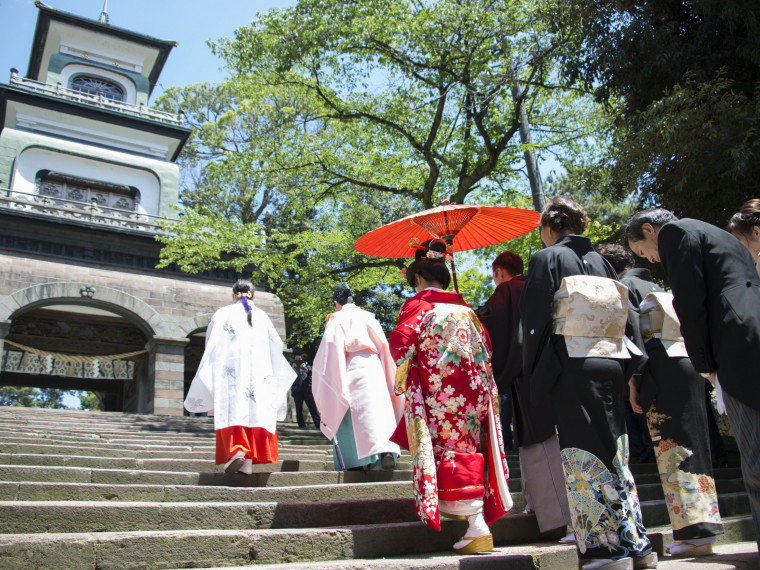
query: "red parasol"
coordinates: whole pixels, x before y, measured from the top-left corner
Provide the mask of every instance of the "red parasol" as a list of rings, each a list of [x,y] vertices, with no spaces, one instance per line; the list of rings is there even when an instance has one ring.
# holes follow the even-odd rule
[[[499,243],[524,235],[537,227],[540,219],[540,213],[527,209],[485,205],[451,204],[446,200],[438,206],[403,218],[376,229],[364,235],[355,242],[356,250],[367,255],[379,257],[413,257],[416,250],[415,246],[431,238],[441,238],[449,244],[452,252],[469,250]],[[457,287],[455,270],[452,262],[455,287]]]
[[[445,200],[441,205],[406,217],[376,229],[364,235],[355,242],[356,250],[367,255],[379,257],[413,257],[416,250],[414,246],[428,239],[437,237],[453,245],[453,252],[475,249],[507,241],[528,233],[539,225],[540,214],[532,210],[508,207],[464,204],[450,204]]]

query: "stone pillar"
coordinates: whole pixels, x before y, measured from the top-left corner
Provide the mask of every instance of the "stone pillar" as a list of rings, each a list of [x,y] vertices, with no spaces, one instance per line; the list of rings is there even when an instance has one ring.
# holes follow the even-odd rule
[[[184,383],[184,349],[189,339],[181,338],[153,337],[146,345],[149,355],[148,377],[147,384],[138,396],[141,405],[144,401],[145,407],[144,412],[162,415],[170,415],[179,416],[183,415]]]
[[[9,332],[11,327],[12,321],[8,320],[0,320],[0,367],[2,364],[4,353],[4,340]]]

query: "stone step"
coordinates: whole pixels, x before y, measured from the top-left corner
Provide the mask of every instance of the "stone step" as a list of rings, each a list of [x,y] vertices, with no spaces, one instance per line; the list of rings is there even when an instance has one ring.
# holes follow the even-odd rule
[[[296,528],[379,523],[412,522],[417,520],[409,483],[403,482],[370,485],[359,500],[336,501],[333,495],[326,501],[316,501],[310,487],[300,487],[303,497],[312,496],[311,500],[296,502],[244,502],[247,489],[187,487],[162,488],[158,486],[148,490],[154,495],[142,496],[143,488],[128,487],[119,492],[120,499],[104,504],[100,499],[91,501],[74,498],[67,500],[51,500],[44,496],[45,487],[19,484],[21,500],[0,502],[3,516],[0,520],[0,533],[63,532],[70,528],[72,519],[77,521],[77,529],[83,532],[100,532],[108,530],[173,530],[211,528]],[[719,506],[724,517],[749,514],[749,502],[745,493],[727,493],[719,495]],[[662,500],[640,502],[646,527],[669,524],[668,512]],[[368,498],[368,492],[377,486],[395,497]],[[522,495],[514,492],[515,512],[522,511]],[[175,498],[170,502],[158,501],[162,493]],[[44,497],[40,500],[28,500],[35,490]],[[70,491],[87,496],[88,491],[79,487]],[[279,523],[270,522],[276,510]],[[217,501],[208,502],[213,494]]]
[[[207,459],[214,456],[214,449],[204,450],[164,450],[142,449],[126,449],[120,446],[115,447],[95,446],[79,447],[57,444],[53,445],[47,444],[24,444],[4,443],[0,442],[0,453],[13,454],[76,455],[86,450],[89,455],[102,457],[123,458],[155,458],[178,459]],[[313,459],[323,461],[331,458],[326,451],[318,450],[313,450],[306,448],[299,449],[290,445],[288,449],[279,449],[279,460]]]
[[[339,472],[333,471],[279,472],[270,472],[256,471],[253,475],[229,474],[222,472],[193,472],[105,469],[81,467],[47,466],[43,469],[36,466],[22,465],[0,465],[0,481],[13,482],[25,481],[33,482],[88,483],[119,485],[143,484],[231,486],[261,487],[266,486],[291,486],[320,484],[369,483],[384,481],[411,481],[412,470],[382,470]],[[519,488],[519,480],[510,480],[511,488]]]
[[[340,561],[294,563],[257,565],[256,568],[263,570],[354,570],[477,570],[492,570],[496,569],[511,570],[565,570],[578,567],[578,559],[574,545],[560,544],[556,542],[540,542],[529,546],[509,546],[497,547],[491,552],[460,556],[452,551],[412,556]],[[232,567],[218,568],[214,570],[241,570],[246,566]]]
[[[400,461],[400,470],[338,473],[332,469],[332,446],[317,429],[301,429],[293,424],[278,424],[281,463],[258,466],[255,476],[227,475],[212,463],[215,439],[212,418],[177,418],[99,413],[0,409],[0,533],[0,568],[60,567],[63,560],[73,568],[219,567],[277,563],[276,568],[290,568],[299,561],[311,563],[303,568],[363,567],[357,558],[392,557],[399,560],[412,556],[453,560],[450,545],[464,533],[466,523],[445,520],[442,534],[430,530],[417,520],[413,506],[408,454]],[[497,544],[540,540],[533,515],[523,515],[518,455],[509,452],[510,486],[516,503],[513,511],[493,526]],[[752,524],[729,522],[731,514],[749,512],[738,469],[716,470],[720,506],[728,532],[740,537]],[[646,526],[669,523],[655,464],[631,465],[638,485]],[[577,565],[574,546],[562,546],[567,554],[563,559],[555,543],[546,557],[536,548],[531,559],[506,554],[497,561],[511,567],[571,568]],[[470,564],[495,555],[462,559],[466,567],[493,567],[486,563]],[[660,538],[663,545],[669,539],[665,531]],[[565,535],[562,528],[554,538]]]
[[[145,458],[105,457],[77,455],[64,455],[10,454],[0,453],[0,465],[30,465],[43,467],[65,465],[65,466],[118,469],[185,472],[190,471],[220,471],[224,469],[222,465],[216,466],[213,460]],[[285,459],[273,464],[261,464],[256,466],[257,471],[267,472],[282,471],[322,471],[333,469],[332,459]],[[406,467],[402,461],[398,465],[401,470]]]
[[[413,494],[409,481],[387,481],[370,484],[357,483],[314,485],[259,487],[220,487],[185,485],[121,485],[70,483],[0,482],[0,500],[36,502],[51,501],[99,501],[103,504],[114,502],[143,502],[147,501],[168,502],[270,502],[310,503],[321,501],[333,501],[390,498],[411,498]],[[520,495],[514,494],[515,500]]]
[[[51,440],[85,445],[105,442],[115,445],[127,445],[154,446],[161,445],[167,447],[187,446],[192,448],[200,446],[215,448],[215,436],[213,431],[206,437],[186,437],[163,434],[135,435],[134,430],[127,433],[108,433],[84,435],[60,431],[52,433],[43,430],[21,429],[5,429],[0,432],[0,440],[10,443],[18,442],[32,443]],[[305,442],[300,437],[298,443],[292,443],[292,437],[283,437],[278,433],[278,440],[281,445],[290,445],[325,451],[332,451],[332,445],[326,438],[316,439],[311,439]],[[513,455],[516,460],[517,455]]]
[[[321,484],[366,483],[385,481],[411,481],[412,470],[381,470],[341,472],[332,471],[272,472],[256,471],[253,475],[227,474],[222,471],[214,472],[193,472],[105,469],[84,467],[50,466],[40,467],[27,465],[0,465],[0,481],[13,482],[24,481],[37,482],[88,483],[100,483],[116,485],[145,484],[178,485],[241,486],[291,486]],[[519,480],[509,480],[512,487],[519,488]]]
[[[441,533],[434,531],[419,522],[388,524],[374,524],[328,528],[248,530],[185,530],[85,533],[57,533],[0,535],[0,567],[18,569],[57,568],[64,559],[69,567],[85,570],[116,568],[161,568],[237,566],[255,564],[287,563],[378,558],[390,555],[401,556],[437,552],[450,552],[451,545],[463,535],[467,525],[461,521],[443,521]],[[556,539],[564,534],[564,529],[549,535],[539,535],[534,515],[519,515],[502,517],[492,527],[495,544],[502,545]]]
[[[4,445],[46,445],[50,446],[55,445],[67,447],[76,446],[79,450],[95,448],[105,448],[127,450],[172,451],[202,451],[213,454],[215,450],[215,444],[213,440],[207,442],[179,444],[147,443],[143,440],[137,440],[133,443],[126,443],[122,440],[92,439],[83,440],[46,437],[35,437],[0,435],[0,447]],[[312,445],[306,446],[280,443],[279,448],[280,452],[296,451],[307,453],[320,453],[332,456],[332,445]],[[408,452],[404,450],[402,455],[408,455]]]
[[[176,429],[161,423],[151,424],[131,424],[119,425],[112,422],[92,423],[58,421],[54,419],[36,421],[22,421],[0,417],[0,432],[15,432],[19,431],[36,432],[43,432],[53,434],[61,433],[84,438],[96,436],[105,436],[129,438],[135,438],[136,434],[149,438],[169,437],[188,440],[214,438],[214,427],[212,422],[190,430],[184,429]],[[327,443],[327,439],[319,430],[290,427],[286,424],[278,423],[277,430],[280,437],[284,439],[293,438],[321,444]]]

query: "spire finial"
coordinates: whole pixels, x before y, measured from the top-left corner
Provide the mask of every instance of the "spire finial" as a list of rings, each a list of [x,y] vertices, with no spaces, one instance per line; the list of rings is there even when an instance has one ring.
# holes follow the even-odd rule
[[[103,9],[99,17],[99,21],[100,23],[109,24],[109,19],[108,10],[107,6],[108,0],[104,0],[104,4]]]

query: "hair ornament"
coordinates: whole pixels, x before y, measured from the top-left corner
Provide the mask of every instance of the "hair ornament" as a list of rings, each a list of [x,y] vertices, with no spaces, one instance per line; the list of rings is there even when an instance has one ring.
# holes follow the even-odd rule
[[[251,299],[253,298],[253,294],[249,291],[249,292],[242,293],[244,292],[239,292],[235,294],[235,298],[237,299],[241,299],[244,297]]]
[[[402,269],[401,267],[401,274],[403,279],[406,279],[407,273],[407,267],[403,267]]]

